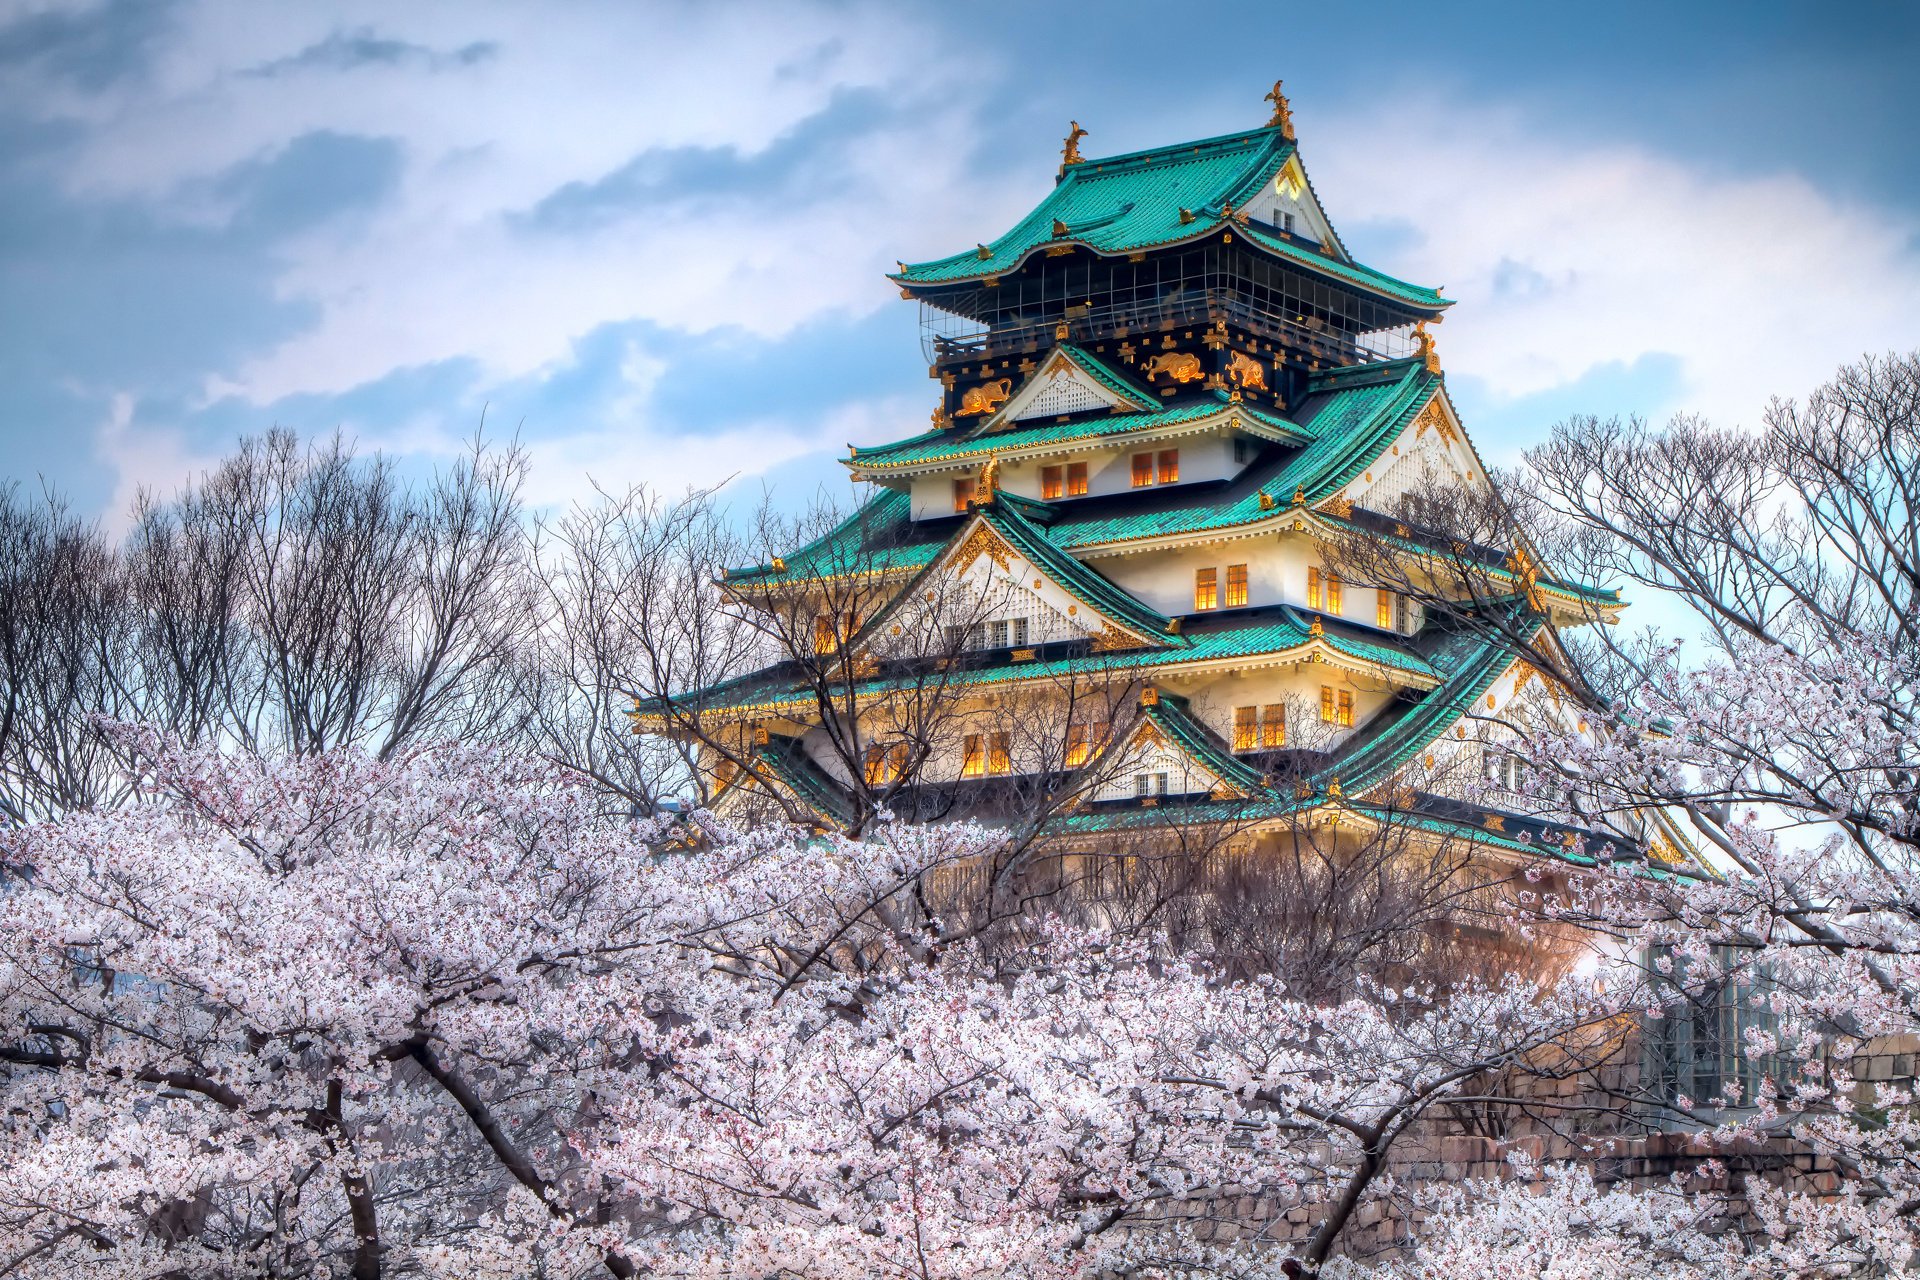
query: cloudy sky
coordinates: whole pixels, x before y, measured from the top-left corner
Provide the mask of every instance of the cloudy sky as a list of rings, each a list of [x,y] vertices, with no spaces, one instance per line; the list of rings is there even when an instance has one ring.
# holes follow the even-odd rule
[[[1694,411],[1750,423],[1770,394],[1801,395],[1844,359],[1920,345],[1919,7],[1902,3],[1318,4],[308,3],[0,0],[0,435],[9,476],[51,484],[110,521],[140,484],[169,488],[246,435],[274,425],[353,438],[430,465],[484,423],[531,448],[537,500],[564,502],[590,483],[772,483],[787,494],[843,482],[833,456],[921,429],[932,404],[913,310],[882,277],[895,260],[936,257],[996,236],[1046,191],[1069,117],[1089,128],[1089,156],[1147,147],[1263,123],[1265,89],[1285,76],[1310,173],[1343,236],[1363,261],[1459,298],[1440,336],[1451,387],[1484,451],[1506,460],[1566,414]]]

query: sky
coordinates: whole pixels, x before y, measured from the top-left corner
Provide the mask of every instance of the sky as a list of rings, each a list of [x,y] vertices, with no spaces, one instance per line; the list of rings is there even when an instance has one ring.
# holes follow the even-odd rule
[[[1902,3],[1333,4],[491,3],[258,3],[254,0],[0,0],[0,471],[118,527],[139,488],[168,492],[250,436],[279,425],[316,438],[335,431],[425,469],[455,456],[478,429],[528,449],[532,501],[553,506],[637,482],[846,494],[845,448],[918,433],[934,405],[915,314],[884,272],[997,237],[1046,193],[1070,118],[1084,125],[1089,158],[1264,124],[1272,80],[1285,77],[1307,170],[1343,239],[1363,262],[1459,299],[1437,336],[1451,391],[1482,454],[1509,463],[1568,414],[1703,414],[1728,425],[1754,423],[1771,396],[1802,396],[1846,360],[1920,346],[1919,6]]]

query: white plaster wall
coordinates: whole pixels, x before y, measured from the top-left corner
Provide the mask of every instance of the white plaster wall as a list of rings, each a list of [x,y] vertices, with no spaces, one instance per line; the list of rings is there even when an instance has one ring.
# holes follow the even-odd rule
[[[1226,567],[1241,563],[1248,564],[1248,607],[1287,603],[1316,614],[1374,630],[1378,624],[1375,588],[1345,583],[1339,611],[1324,609],[1308,599],[1309,569],[1323,566],[1318,544],[1304,533],[1284,529],[1252,536],[1135,553],[1094,557],[1089,563],[1127,591],[1168,615],[1193,614],[1195,571],[1207,567],[1216,568],[1220,608],[1224,610]]]
[[[1244,464],[1234,463],[1231,437],[1225,431],[1117,447],[1092,445],[1073,452],[1043,458],[1002,460],[998,483],[1005,492],[1037,500],[1041,498],[1042,467],[1082,462],[1088,465],[1088,497],[1135,492],[1131,478],[1132,454],[1176,448],[1180,451],[1180,480],[1176,486],[1153,486],[1155,490],[1232,477]],[[979,477],[979,464],[964,469],[914,477],[911,483],[911,512],[915,520],[953,515],[953,481]],[[1075,500],[1063,497],[1062,506]]]
[[[1188,699],[1194,715],[1231,745],[1234,708],[1282,703],[1288,707],[1288,746],[1310,749],[1328,749],[1339,744],[1391,702],[1395,691],[1383,682],[1354,676],[1345,670],[1318,663],[1291,663],[1280,666],[1259,667],[1227,673],[1165,680],[1164,687]],[[1323,684],[1352,691],[1355,705],[1354,726],[1350,729],[1320,723],[1320,691]]]

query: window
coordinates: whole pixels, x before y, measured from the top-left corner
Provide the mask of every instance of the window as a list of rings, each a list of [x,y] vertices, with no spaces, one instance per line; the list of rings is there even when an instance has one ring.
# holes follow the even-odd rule
[[[1327,612],[1338,614],[1342,608],[1342,583],[1337,575],[1324,572],[1317,566],[1310,566],[1308,581],[1308,601],[1310,607]]]
[[[1175,449],[1149,453],[1142,453],[1131,455],[1132,487],[1144,487],[1154,484],[1168,484],[1177,482],[1179,478],[1179,451]]]
[[[989,734],[988,772],[997,775],[1005,775],[1011,773],[1011,752],[1010,733],[1006,731],[997,731]]]
[[[1710,958],[1715,978],[1698,968],[1699,962],[1662,949],[1651,950],[1644,960],[1650,969],[1663,959],[1671,966],[1669,985],[1681,997],[1658,1018],[1644,1018],[1641,1024],[1643,1053],[1641,1081],[1648,1102],[1664,1109],[1682,1094],[1700,1108],[1710,1107],[1712,1098],[1730,1098],[1730,1086],[1739,1085],[1740,1109],[1750,1106],[1763,1077],[1777,1078],[1786,1064],[1780,1056],[1751,1054],[1748,1036],[1751,1031],[1777,1032],[1778,1023],[1768,1000],[1776,981],[1764,968],[1752,969],[1747,958],[1727,947],[1714,947]]]
[[[838,639],[832,617],[828,615],[815,615],[813,623],[813,649],[818,654],[827,654],[835,651]]]
[[[1405,635],[1412,635],[1417,633],[1420,627],[1420,608],[1416,602],[1405,596],[1397,596],[1396,601],[1396,630]]]
[[[1137,774],[1135,780],[1135,797],[1141,799],[1155,798],[1165,796],[1168,790],[1168,774],[1164,772]]]
[[[1354,722],[1354,703],[1352,690],[1338,689],[1324,684],[1321,689],[1321,719],[1323,723],[1350,728]]]
[[[982,735],[975,733],[965,735],[961,776],[965,778],[981,777],[985,774],[985,755],[983,749]]]
[[[1295,214],[1289,211],[1281,211],[1281,229],[1290,235],[1295,231]]]
[[[1248,601],[1248,565],[1244,564],[1228,565],[1226,573],[1226,593],[1225,604],[1228,608],[1245,606]]]
[[[1216,608],[1218,603],[1217,578],[1217,570],[1211,567],[1196,570],[1194,592],[1194,610],[1210,610]]]
[[[1082,496],[1088,493],[1088,466],[1084,461],[1067,464],[1067,496]]]
[[[1104,739],[1107,727],[1103,721],[1069,724],[1065,765],[1070,768],[1080,767],[1090,759],[1095,745]]]
[[[1261,732],[1261,746],[1265,749],[1274,749],[1284,747],[1286,743],[1286,709],[1284,704],[1267,704],[1262,708],[1260,724]]]
[[[1396,594],[1381,587],[1377,592],[1376,624],[1383,629],[1393,629],[1396,617],[1395,604]]]
[[[1513,793],[1520,793],[1525,789],[1526,771],[1524,764],[1519,756],[1511,752],[1489,747],[1483,750],[1482,762],[1483,780],[1495,789]]]
[[[1259,708],[1254,706],[1236,707],[1234,714],[1233,749],[1237,752],[1254,750],[1259,739]]]
[[[1236,437],[1233,442],[1233,460],[1236,465],[1242,465],[1251,460],[1255,451],[1252,442],[1244,438]]]
[[[1058,465],[1041,467],[1041,497],[1046,500],[1053,500],[1062,497],[1064,493],[1064,468]]]
[[[1028,619],[1020,618],[996,620],[986,624],[987,640],[986,647],[993,648],[1020,647],[1027,645],[1028,629]]]
[[[957,513],[965,512],[974,497],[975,489],[975,480],[971,478],[953,480],[953,510]]]
[[[1234,716],[1233,750],[1237,752],[1284,747],[1286,740],[1286,717],[1284,703],[1236,708]]]
[[[864,771],[866,782],[870,785],[883,785],[899,778],[904,772],[909,754],[908,744],[904,742],[889,744],[868,744],[864,754]]]

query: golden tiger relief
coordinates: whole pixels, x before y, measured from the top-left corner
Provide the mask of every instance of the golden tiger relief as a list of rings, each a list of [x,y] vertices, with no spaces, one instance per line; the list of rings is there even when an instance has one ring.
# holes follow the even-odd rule
[[[1230,356],[1226,370],[1228,377],[1242,388],[1256,390],[1267,390],[1268,386],[1264,369],[1262,365],[1244,353],[1234,350]]]
[[[966,389],[963,394],[961,406],[954,416],[972,416],[992,413],[1010,397],[1011,379],[1003,378]]]
[[[1183,383],[1203,377],[1200,361],[1196,356],[1183,352],[1157,353],[1143,367],[1144,376],[1150,380],[1160,373],[1166,373],[1174,382]]]

